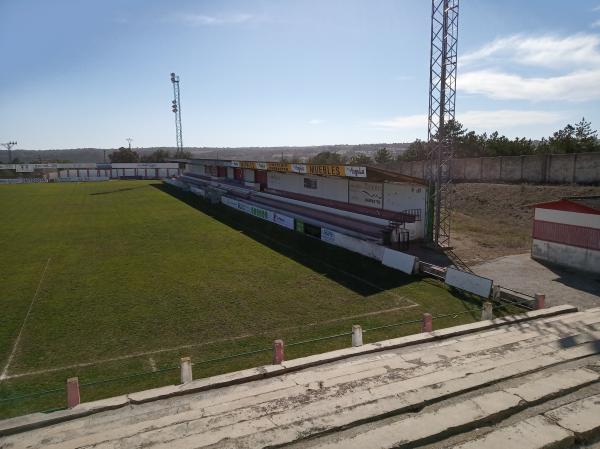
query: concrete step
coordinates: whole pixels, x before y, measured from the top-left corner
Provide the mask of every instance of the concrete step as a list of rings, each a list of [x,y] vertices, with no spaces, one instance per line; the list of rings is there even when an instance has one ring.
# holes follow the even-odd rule
[[[525,449],[538,449],[547,448],[570,447],[576,443],[587,444],[596,441],[600,438],[600,395],[595,395],[568,404],[540,415],[535,416],[515,425],[499,428],[481,437],[456,446],[456,449],[505,449],[509,447],[517,447]]]
[[[260,447],[264,445],[283,444],[299,438],[304,434],[310,434],[327,429],[342,427],[366,418],[420,407],[433,400],[524,373],[567,360],[568,357],[545,356],[536,358],[539,347],[512,358],[510,366],[491,368],[498,365],[499,360],[477,367],[482,371],[479,376],[473,374],[474,366],[468,366],[459,371],[445,370],[430,374],[429,381],[420,377],[396,384],[382,385],[379,391],[371,390],[322,400],[308,397],[304,403],[291,398],[284,412],[278,413],[268,406],[263,409],[237,410],[240,415],[211,416],[157,429],[144,433],[144,441],[153,441],[159,447],[166,447],[176,440],[178,448],[209,446],[213,444],[217,447],[231,447],[235,438],[235,447]],[[132,446],[142,444],[137,435],[119,441],[119,445]],[[96,448],[119,447],[110,443]]]
[[[516,387],[484,394],[455,402],[432,411],[399,417],[393,421],[387,420],[384,424],[376,423],[367,424],[332,436],[327,436],[297,445],[298,448],[347,449],[381,449],[413,447],[441,440],[451,435],[477,428],[479,425],[497,422],[504,417],[538,402],[555,397],[569,391],[597,381],[600,377],[596,372],[583,368],[579,368],[556,372],[549,376],[532,375],[523,378],[523,383]]]
[[[97,449],[117,447],[201,447],[213,444],[223,447],[232,447],[233,442],[240,447],[258,447],[262,444],[283,444],[328,430],[349,426],[392,413],[404,413],[480,387],[597,353],[599,349],[591,343],[600,337],[594,326],[600,321],[600,308],[594,312],[556,317],[508,326],[502,331],[496,329],[413,348],[400,348],[339,361],[302,371],[234,386],[126,407],[0,439],[0,444],[12,444],[16,447],[50,447],[61,448],[93,446]]]

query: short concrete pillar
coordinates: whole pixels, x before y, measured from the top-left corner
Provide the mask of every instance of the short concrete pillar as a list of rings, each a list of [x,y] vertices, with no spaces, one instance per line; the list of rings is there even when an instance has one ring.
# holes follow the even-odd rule
[[[535,297],[535,309],[537,310],[546,308],[545,307],[545,294],[537,293],[536,293],[534,297]]]
[[[184,357],[180,359],[181,375],[181,384],[185,384],[190,382],[193,380],[192,367],[191,358],[189,357]]]
[[[493,307],[491,302],[487,301],[483,303],[483,306],[481,316],[481,320],[492,320],[493,318]]]
[[[284,343],[282,340],[278,339],[273,342],[273,365],[277,365],[281,364],[284,360]]]
[[[358,347],[363,345],[363,336],[362,327],[359,325],[353,325],[352,328],[352,346],[354,347]]]
[[[423,316],[422,321],[421,332],[432,332],[432,315],[428,313],[424,313]]]
[[[78,377],[67,378],[67,383],[66,387],[67,393],[67,405],[69,409],[74,407],[80,404],[80,393],[79,386]]]
[[[500,298],[501,286],[496,284],[493,284],[492,289],[492,297],[494,300],[498,300]]]

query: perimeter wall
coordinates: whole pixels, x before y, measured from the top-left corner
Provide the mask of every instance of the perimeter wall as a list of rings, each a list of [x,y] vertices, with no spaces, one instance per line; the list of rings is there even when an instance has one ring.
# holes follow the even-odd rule
[[[600,153],[590,153],[556,154],[490,157],[453,159],[451,167],[452,179],[457,182],[491,182],[514,183],[565,184],[600,184]],[[426,161],[414,161],[410,162],[400,162],[393,169],[405,175],[428,179],[428,170]]]

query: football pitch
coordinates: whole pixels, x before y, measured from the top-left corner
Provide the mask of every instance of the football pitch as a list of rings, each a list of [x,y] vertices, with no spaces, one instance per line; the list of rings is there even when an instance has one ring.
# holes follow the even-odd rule
[[[349,332],[353,323],[366,328],[385,327],[364,333],[367,342],[419,332],[419,323],[386,327],[391,324],[419,319],[424,312],[448,317],[433,321],[437,328],[478,320],[478,312],[464,313],[481,305],[477,301],[455,295],[435,280],[408,276],[386,268],[378,262],[220,206],[211,205],[198,198],[156,181],[112,181],[93,183],[68,183],[0,186],[0,418],[65,406],[64,384],[67,377],[80,377],[82,402],[177,382],[179,357],[191,355],[196,378],[269,363],[271,354],[254,350],[269,347],[275,337],[286,341],[286,359],[350,346],[349,335],[296,345],[291,343]],[[208,362],[244,352],[248,355]]]

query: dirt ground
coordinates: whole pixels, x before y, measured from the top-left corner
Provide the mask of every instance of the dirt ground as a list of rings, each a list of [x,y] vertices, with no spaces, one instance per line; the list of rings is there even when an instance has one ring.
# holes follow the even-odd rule
[[[453,214],[451,244],[454,248],[454,252],[468,265],[476,265],[503,256],[526,253],[530,250],[533,209],[527,206],[536,203],[554,200],[565,196],[584,195],[600,195],[600,186],[554,186],[467,183],[454,185]]]

